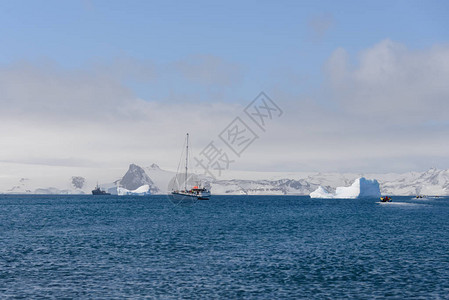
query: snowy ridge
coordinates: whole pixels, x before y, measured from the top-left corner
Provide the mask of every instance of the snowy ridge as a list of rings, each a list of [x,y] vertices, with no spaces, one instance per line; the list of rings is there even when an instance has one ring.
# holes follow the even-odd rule
[[[203,184],[210,186],[213,195],[221,194],[236,195],[308,195],[320,186],[326,191],[331,194],[336,192],[337,187],[349,187],[357,178],[364,177],[377,179],[382,195],[449,195],[449,170],[441,170],[433,168],[423,172],[411,172],[399,174],[362,174],[340,173],[324,173],[236,172],[226,174],[227,178],[223,177],[215,180],[202,175]],[[175,172],[165,170],[154,164],[148,167],[142,167],[132,163],[126,172],[121,169],[106,170],[100,169],[75,169],[77,176],[72,175],[73,169],[49,168],[44,171],[37,167],[32,174],[18,168],[16,174],[11,174],[11,165],[1,165],[5,170],[0,177],[0,193],[9,194],[90,194],[95,185],[98,178],[104,178],[109,181],[100,182],[100,187],[113,194],[119,194],[118,187],[131,192],[136,190],[143,186],[148,185],[148,194],[167,194],[170,180],[175,176]]]
[[[304,180],[280,179],[282,180],[240,180],[234,179],[232,180],[221,180],[213,181],[210,183],[213,194],[232,194],[261,195],[304,195],[309,193],[309,191],[317,187],[317,184],[312,184]]]
[[[439,170],[435,168],[432,168],[427,171],[422,173],[418,173],[414,172],[402,174],[391,180],[381,181],[382,192],[386,194],[403,195],[449,195],[449,170]]]
[[[346,187],[351,185],[358,178],[365,177],[360,174],[318,173],[307,174],[303,173],[295,175],[303,178],[282,178],[282,173],[271,174],[265,174],[266,178],[270,177],[273,179],[260,179],[256,180],[248,179],[224,179],[214,180],[211,178],[203,177],[203,183],[210,186],[213,194],[218,195],[222,194],[235,195],[308,195],[320,186],[330,193],[334,193],[338,187]],[[366,177],[375,178],[382,194],[395,195],[415,195],[419,194],[434,195],[449,195],[449,170],[443,170],[431,169],[422,173],[416,172],[412,172],[401,174],[374,174],[366,175]],[[159,190],[157,193],[163,194],[167,193],[168,182],[175,176],[175,172],[166,171],[153,164],[151,167],[143,168]],[[264,173],[252,174],[248,172],[244,177],[249,177],[264,178]],[[291,173],[287,176],[294,177]]]

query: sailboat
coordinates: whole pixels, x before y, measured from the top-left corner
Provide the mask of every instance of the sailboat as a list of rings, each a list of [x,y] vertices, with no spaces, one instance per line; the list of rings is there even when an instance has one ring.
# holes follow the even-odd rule
[[[185,156],[186,154],[185,163],[185,173],[183,179],[177,171],[176,179],[182,178],[184,185],[183,189],[178,186],[172,190],[171,195],[179,200],[209,200],[211,193],[207,188],[201,186],[201,182],[197,182],[197,184],[192,187],[188,187],[189,175],[188,176],[189,142],[189,135],[187,132],[186,137],[186,149]],[[178,169],[179,172],[179,166]]]

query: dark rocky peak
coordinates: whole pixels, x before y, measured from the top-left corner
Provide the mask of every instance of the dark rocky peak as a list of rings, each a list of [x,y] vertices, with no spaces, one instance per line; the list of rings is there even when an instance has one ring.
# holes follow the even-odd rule
[[[120,186],[126,189],[130,190],[134,190],[138,188],[143,185],[147,184],[151,186],[155,186],[153,182],[150,178],[145,172],[144,169],[139,166],[135,164],[130,164],[128,171],[120,181]]]

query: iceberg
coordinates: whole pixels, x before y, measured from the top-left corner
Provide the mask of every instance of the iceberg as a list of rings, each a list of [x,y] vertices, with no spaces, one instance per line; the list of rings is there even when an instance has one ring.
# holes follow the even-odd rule
[[[316,189],[316,190],[308,195],[312,198],[320,198],[324,199],[335,198],[335,196],[331,193],[327,191],[324,187],[320,186]]]
[[[335,193],[331,193],[321,186],[319,186],[314,192],[310,193],[310,198],[338,199],[347,199],[370,198],[377,198],[381,196],[379,185],[378,181],[374,179],[370,180],[363,177],[356,179],[352,185],[348,187],[337,187]]]
[[[134,190],[129,190],[121,187],[117,187],[117,194],[120,196],[135,195],[140,196],[149,195],[151,194],[150,190],[150,186],[147,184],[145,185],[143,185]]]

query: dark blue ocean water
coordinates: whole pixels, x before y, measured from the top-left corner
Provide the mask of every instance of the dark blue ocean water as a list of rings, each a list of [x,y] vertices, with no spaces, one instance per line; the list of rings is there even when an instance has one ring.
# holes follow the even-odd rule
[[[449,198],[419,201],[397,197],[393,200],[404,204],[378,204],[376,199],[352,200],[320,200],[294,196],[215,196],[209,201],[202,201],[191,207],[176,207],[164,196],[138,197],[95,196],[0,196],[0,298],[121,298],[159,298],[168,299],[191,298],[263,298],[267,299],[290,298],[354,298],[361,299],[384,298],[449,298]]]

